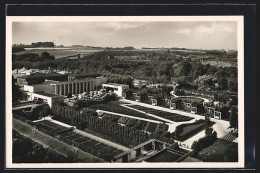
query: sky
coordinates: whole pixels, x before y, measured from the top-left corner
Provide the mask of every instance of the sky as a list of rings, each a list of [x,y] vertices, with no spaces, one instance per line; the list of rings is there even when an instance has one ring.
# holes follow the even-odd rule
[[[136,48],[147,47],[166,47],[168,48],[175,47],[201,49],[237,49],[237,22],[221,21],[216,21],[212,22],[208,21],[155,21],[143,22],[145,21],[133,22],[130,21],[126,22],[44,22],[40,22],[13,22],[12,29],[12,44],[30,44],[33,42],[39,42],[52,41],[57,45],[62,45],[66,46],[75,45],[108,47],[121,47],[132,46]]]

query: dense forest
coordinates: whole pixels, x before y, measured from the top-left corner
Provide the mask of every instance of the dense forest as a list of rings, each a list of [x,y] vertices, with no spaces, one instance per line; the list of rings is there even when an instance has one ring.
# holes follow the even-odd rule
[[[13,55],[13,69],[26,67],[28,69],[33,68],[46,69],[50,67],[53,69],[73,71],[73,73],[92,72],[96,72],[101,73],[107,76],[111,76],[110,80],[119,83],[129,83],[131,78],[146,80],[150,83],[161,83],[168,84],[174,81],[180,83],[179,87],[187,90],[192,89],[200,90],[204,91],[208,90],[215,91],[224,91],[237,92],[238,85],[237,82],[237,76],[238,74],[236,66],[224,67],[215,66],[198,61],[193,58],[194,57],[203,59],[203,56],[213,56],[216,61],[225,57],[226,60],[232,60],[236,61],[237,52],[225,53],[222,51],[206,51],[201,55],[194,55],[194,52],[188,52],[180,54],[170,51],[119,51],[105,50],[105,51],[93,53],[85,56],[84,58],[71,60],[69,59],[53,59],[54,57],[43,52],[41,56],[33,54]],[[142,56],[147,59],[150,61],[121,61],[113,58],[116,56]]]

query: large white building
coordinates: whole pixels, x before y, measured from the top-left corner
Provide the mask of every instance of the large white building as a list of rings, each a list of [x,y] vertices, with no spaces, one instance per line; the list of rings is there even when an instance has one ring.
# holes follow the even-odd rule
[[[67,96],[69,94],[67,93],[76,94],[80,94],[80,93],[92,91],[97,90],[101,88],[103,83],[104,83],[108,80],[107,79],[102,77],[91,77],[89,78],[73,78],[73,80],[69,79],[68,81],[59,81],[47,80],[44,82],[39,84],[29,85],[24,85],[23,89],[27,94],[27,96],[28,100],[41,99],[45,102],[47,102],[50,106],[51,108],[53,100],[59,99],[63,96]]]
[[[109,90],[111,90],[116,94],[121,97],[123,96],[123,92],[127,91],[129,89],[129,85],[122,84],[110,83],[108,84],[102,84],[103,88]]]

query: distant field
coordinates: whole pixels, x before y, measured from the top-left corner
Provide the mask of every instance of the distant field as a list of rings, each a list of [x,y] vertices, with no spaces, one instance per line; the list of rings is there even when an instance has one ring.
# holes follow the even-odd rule
[[[75,48],[76,49],[72,48],[64,49],[60,48],[62,49],[33,49],[17,52],[13,54],[18,55],[29,53],[41,54],[43,52],[47,52],[51,55],[54,55],[56,59],[58,59],[64,57],[73,56],[79,54],[84,55],[88,55],[88,54],[102,51],[104,50],[96,49],[87,49],[81,48],[83,49]]]

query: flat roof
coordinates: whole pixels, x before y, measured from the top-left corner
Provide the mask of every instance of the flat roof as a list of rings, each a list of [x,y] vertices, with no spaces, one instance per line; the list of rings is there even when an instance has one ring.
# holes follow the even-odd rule
[[[64,97],[62,96],[51,93],[46,92],[42,91],[44,92],[38,92],[34,93],[36,94],[44,96],[53,98],[58,97]]]
[[[83,78],[85,79],[80,79],[69,81],[48,81],[50,85],[51,84],[66,84],[73,83],[82,82],[93,79],[101,79],[99,78]]]
[[[108,83],[106,84],[102,84],[104,85],[108,85],[121,86],[130,86],[125,84],[112,83]]]
[[[20,77],[26,79],[42,78],[54,77],[59,76],[68,76],[68,74],[64,74],[54,73],[46,73],[48,74],[42,73],[36,73],[34,74]]]
[[[68,76],[73,77],[92,77],[95,76],[93,77],[101,76],[101,74],[97,73],[84,73],[80,74],[71,74]]]

